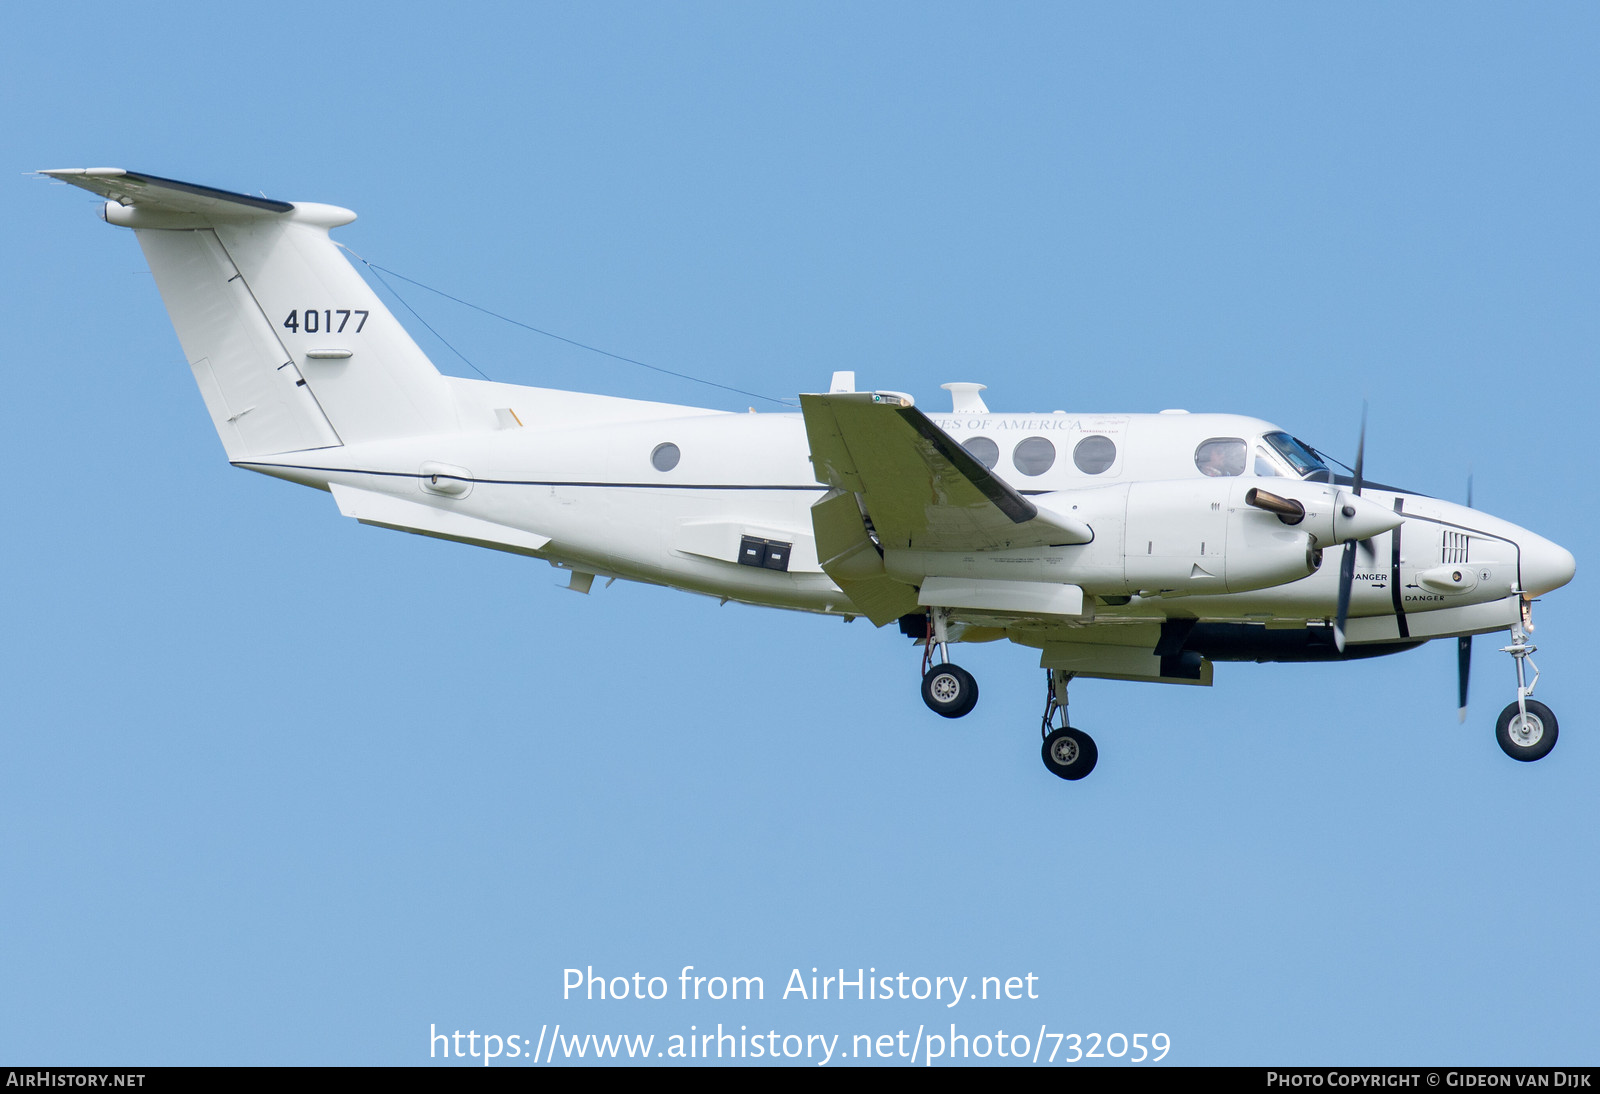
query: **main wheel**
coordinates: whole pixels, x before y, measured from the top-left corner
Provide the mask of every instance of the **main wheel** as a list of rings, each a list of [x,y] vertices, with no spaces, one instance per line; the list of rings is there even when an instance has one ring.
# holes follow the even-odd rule
[[[1500,747],[1511,758],[1525,762],[1537,761],[1548,754],[1556,744],[1558,732],[1557,720],[1548,707],[1536,701],[1525,700],[1526,716],[1521,714],[1517,703],[1513,702],[1502,711],[1497,721],[1496,736]]]
[[[923,700],[932,711],[948,718],[957,718],[965,715],[973,709],[978,699],[978,686],[972,675],[954,664],[935,665],[925,676],[921,688]]]
[[[1054,731],[1045,738],[1042,748],[1042,757],[1047,770],[1063,779],[1075,781],[1088,775],[1096,765],[1098,757],[1097,747],[1091,737],[1080,730],[1069,728],[1062,728]]]

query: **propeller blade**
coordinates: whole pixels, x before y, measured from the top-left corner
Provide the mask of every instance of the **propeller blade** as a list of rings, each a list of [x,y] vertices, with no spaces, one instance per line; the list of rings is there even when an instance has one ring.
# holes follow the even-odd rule
[[[1469,469],[1466,498],[1466,507],[1470,509],[1473,504],[1473,474]]]
[[[1341,563],[1338,594],[1338,604],[1334,632],[1335,642],[1337,650],[1342,653],[1346,644],[1345,630],[1348,617],[1355,567],[1356,543],[1353,541],[1346,544]]]
[[[1471,656],[1471,636],[1463,636],[1458,639],[1458,713],[1459,721],[1464,723],[1466,719]]]
[[[1358,446],[1353,471],[1353,493],[1358,496],[1361,494],[1364,482],[1363,472],[1364,462],[1364,448],[1367,419],[1367,403],[1364,399]]]
[[[1351,540],[1346,542],[1341,563],[1334,634],[1336,647],[1339,652],[1344,652],[1346,644],[1346,630],[1355,570],[1357,545],[1361,541]],[[1364,453],[1368,406],[1364,399],[1358,444],[1353,471],[1352,493],[1358,498],[1361,494],[1364,482]],[[1376,548],[1369,540],[1362,544],[1370,555]]]

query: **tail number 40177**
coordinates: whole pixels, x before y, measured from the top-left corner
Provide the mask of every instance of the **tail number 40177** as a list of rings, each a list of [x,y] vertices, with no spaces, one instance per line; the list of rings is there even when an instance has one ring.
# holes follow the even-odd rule
[[[298,309],[291,311],[282,324],[284,328],[296,333],[343,333],[352,316],[359,316],[359,321],[355,333],[360,333],[369,315],[368,310],[334,309],[306,309],[302,312]],[[334,318],[338,317],[336,328]]]

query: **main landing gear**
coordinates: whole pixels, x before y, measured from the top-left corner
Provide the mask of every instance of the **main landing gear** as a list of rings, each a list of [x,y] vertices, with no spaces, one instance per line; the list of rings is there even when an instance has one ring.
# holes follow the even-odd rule
[[[1067,707],[1067,688],[1073,673],[1047,669],[1047,699],[1041,726],[1043,741],[1041,753],[1045,768],[1062,779],[1074,781],[1087,776],[1097,764],[1098,752],[1094,740],[1087,733],[1069,726]],[[1059,712],[1060,726],[1054,725]]]
[[[978,688],[974,677],[967,671],[953,664],[946,663],[932,666],[924,676],[921,689],[924,701],[931,710],[947,718],[959,718],[970,712],[976,704],[978,696]]]
[[[948,718],[958,718],[970,713],[978,699],[978,688],[975,678],[967,671],[949,662],[947,616],[944,610],[936,608],[929,611],[924,659],[924,674],[921,690],[924,703],[934,712]],[[932,664],[935,646],[939,653],[939,663]]]
[[[1527,640],[1532,629],[1530,603],[1524,599],[1521,620],[1511,629],[1512,643],[1500,651],[1512,654],[1515,660],[1518,683],[1517,700],[1506,707],[1497,719],[1496,737],[1500,747],[1511,758],[1525,762],[1537,761],[1548,754],[1556,744],[1558,729],[1556,718],[1548,707],[1529,698],[1539,678],[1539,670],[1530,655],[1538,649]],[[1526,667],[1534,669],[1532,683],[1526,682]]]
[[[978,685],[972,674],[948,661],[948,617],[945,609],[933,608],[924,616],[909,615],[901,619],[902,632],[921,639],[925,646],[921,691],[924,702],[933,712],[948,718],[959,718],[969,713],[978,701]],[[1067,716],[1067,687],[1073,673],[1047,669],[1047,701],[1041,724],[1043,740],[1041,753],[1046,769],[1062,779],[1075,781],[1089,775],[1098,761],[1098,751],[1094,740],[1087,733],[1069,726]]]

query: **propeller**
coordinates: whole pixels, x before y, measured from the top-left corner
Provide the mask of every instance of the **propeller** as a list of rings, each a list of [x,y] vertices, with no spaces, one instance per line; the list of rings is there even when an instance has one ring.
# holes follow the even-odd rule
[[[1471,657],[1471,636],[1460,636],[1458,640],[1458,720],[1462,723],[1466,721]],[[1471,509],[1473,498],[1473,476],[1469,469],[1466,500],[1467,507]]]
[[[1346,543],[1341,563],[1334,634],[1336,649],[1342,653],[1346,644],[1346,628],[1355,569],[1357,541],[1351,540]],[[1367,414],[1367,405],[1364,400],[1357,453],[1353,470],[1352,493],[1359,498],[1363,485],[1364,449]],[[1369,540],[1367,545],[1369,551],[1373,550]]]
[[[1367,405],[1364,401],[1360,436],[1356,461],[1353,471],[1354,483],[1353,492],[1359,497],[1364,484],[1363,472],[1364,441],[1367,413]],[[1374,537],[1358,541],[1357,545],[1369,563],[1375,558],[1377,548]]]

